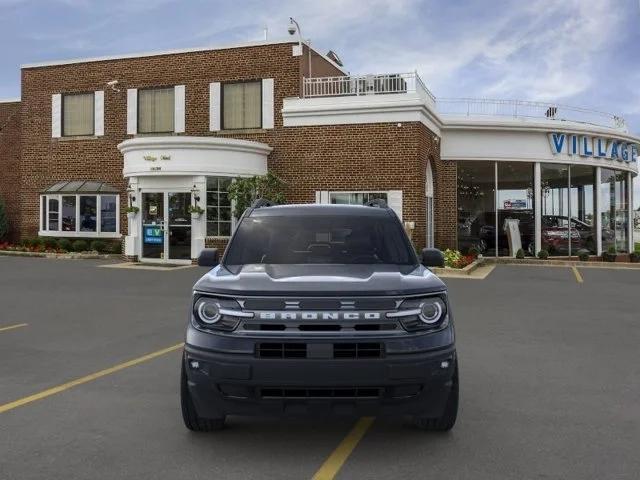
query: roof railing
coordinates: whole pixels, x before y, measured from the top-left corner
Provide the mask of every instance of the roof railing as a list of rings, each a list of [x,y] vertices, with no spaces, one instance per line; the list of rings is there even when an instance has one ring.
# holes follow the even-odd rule
[[[303,78],[303,98],[330,97],[354,97],[396,94],[417,94],[430,106],[440,114],[445,115],[480,116],[488,116],[567,121],[605,127],[628,132],[625,120],[620,116],[600,111],[551,102],[540,102],[511,99],[506,100],[482,98],[436,98],[416,72],[402,73],[335,76]]]
[[[540,119],[575,122],[627,131],[625,119],[617,115],[596,110],[566,105],[553,102],[540,102],[521,100],[508,100],[477,98],[438,98],[436,102],[438,113],[445,115],[509,117],[528,119]]]
[[[435,103],[435,96],[429,91],[416,72],[404,73],[378,74],[303,78],[303,98],[318,97],[359,96],[367,95],[396,94],[417,93]]]

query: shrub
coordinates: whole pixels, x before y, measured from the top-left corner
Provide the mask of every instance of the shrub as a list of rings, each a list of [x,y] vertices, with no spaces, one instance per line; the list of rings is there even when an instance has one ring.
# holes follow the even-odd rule
[[[537,255],[539,259],[544,260],[545,260],[548,258],[549,254],[547,250],[543,249],[541,249],[538,253]]]
[[[32,239],[28,238],[25,238],[21,240],[20,245],[28,249],[32,247],[33,246]]]
[[[608,255],[609,254],[613,254],[613,255],[617,254],[617,250],[615,246],[614,245],[610,245],[607,250]]]
[[[516,256],[516,258],[519,259],[524,259],[525,257],[525,253],[523,249],[521,248],[517,251]]]
[[[36,249],[43,248],[44,246],[44,239],[39,237],[38,237],[31,239],[31,244],[32,248]]]
[[[58,241],[54,238],[50,237],[45,237],[41,239],[45,249],[50,250],[57,250],[59,247]]]
[[[8,223],[4,201],[0,197],[0,242],[7,238],[9,228]]]
[[[90,245],[90,249],[93,251],[97,251],[97,252],[101,253],[105,252],[107,248],[107,244],[102,240],[93,240]]]
[[[239,219],[244,212],[256,199],[264,198],[277,204],[281,204],[285,202],[284,187],[284,182],[272,173],[268,172],[267,174],[253,177],[238,177],[228,186],[228,198],[235,203],[233,216]]]
[[[112,242],[109,246],[109,253],[116,254],[121,254],[122,252],[122,246],[121,242],[117,241],[118,242]]]
[[[445,266],[449,267],[456,268],[456,264],[461,260],[462,256],[460,252],[456,250],[446,249],[444,252],[445,262]]]
[[[78,239],[79,240],[75,240],[72,244],[72,250],[76,252],[82,252],[87,250],[88,249],[88,245],[86,240]]]
[[[58,242],[58,247],[62,250],[68,252],[72,251],[73,247],[72,246],[72,242],[67,238],[60,238]]]
[[[630,254],[630,262],[635,263],[640,263],[640,252],[636,251]]]
[[[480,252],[477,247],[473,246],[471,247],[470,247],[468,251],[468,255],[472,256],[475,258],[476,256],[477,258],[480,253]]]
[[[588,261],[590,256],[590,254],[589,250],[584,249],[580,249],[577,253],[579,260],[584,261]]]

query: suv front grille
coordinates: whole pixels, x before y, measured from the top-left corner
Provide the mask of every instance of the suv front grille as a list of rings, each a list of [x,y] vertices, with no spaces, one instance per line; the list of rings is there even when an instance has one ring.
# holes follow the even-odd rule
[[[320,387],[313,387],[309,388],[301,387],[267,387],[259,389],[259,394],[261,398],[278,398],[301,399],[326,398],[381,398],[385,389],[378,387],[354,387],[350,388],[338,387],[334,388]]]
[[[363,359],[382,358],[384,355],[384,344],[371,342],[365,343],[341,343],[314,345],[309,349],[307,343],[274,342],[256,343],[256,356],[259,358],[282,359],[329,358],[338,359]],[[310,354],[311,349],[314,353]]]

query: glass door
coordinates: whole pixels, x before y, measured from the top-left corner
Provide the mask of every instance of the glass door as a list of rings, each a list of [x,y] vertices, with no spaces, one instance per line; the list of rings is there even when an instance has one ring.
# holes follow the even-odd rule
[[[189,211],[189,207],[191,203],[191,193],[168,193],[168,251],[167,258],[171,260],[191,260],[191,215]]]
[[[164,193],[158,192],[159,193],[142,193],[142,258],[149,259],[163,260],[165,257],[165,210]]]

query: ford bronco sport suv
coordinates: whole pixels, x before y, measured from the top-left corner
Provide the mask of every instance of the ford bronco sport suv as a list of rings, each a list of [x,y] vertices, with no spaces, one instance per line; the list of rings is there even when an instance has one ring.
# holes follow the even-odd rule
[[[427,267],[444,265],[442,253],[434,249],[423,249],[420,261],[396,214],[379,199],[366,206],[338,205],[298,205],[274,206],[260,200],[244,213],[220,263],[216,249],[205,249],[199,257],[199,265],[214,267],[194,285],[181,372],[181,404],[185,427],[197,431],[220,430],[227,415],[411,415],[419,428],[443,431],[453,428],[458,410],[458,371],[452,314],[445,285]]]

